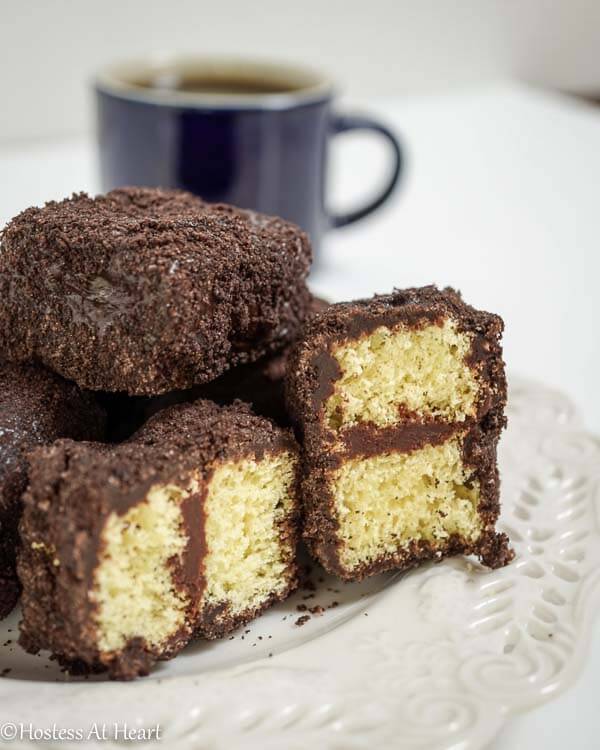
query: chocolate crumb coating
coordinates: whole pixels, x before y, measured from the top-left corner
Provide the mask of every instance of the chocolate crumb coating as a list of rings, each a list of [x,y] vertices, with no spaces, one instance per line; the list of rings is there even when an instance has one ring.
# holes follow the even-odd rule
[[[209,400],[199,399],[191,403],[175,404],[155,414],[130,438],[129,443],[146,446],[168,445],[183,452],[193,452],[195,463],[209,476],[209,467],[216,460],[226,460],[252,456],[259,458],[270,452],[276,452],[282,449],[297,450],[296,443],[290,430],[281,429],[270,420],[256,415],[249,405],[238,400],[229,406],[221,406]]]
[[[18,540],[18,523],[21,513],[21,497],[27,482],[27,453],[36,446],[48,444],[61,437],[71,437],[75,439],[103,439],[105,425],[105,414],[89,393],[82,392],[75,384],[66,381],[42,367],[34,365],[0,364],[0,618],[5,616],[13,609],[20,591],[15,569]]]
[[[228,405],[238,400],[251,404],[253,413],[271,419],[281,426],[287,427],[291,426],[285,403],[284,386],[287,359],[291,345],[278,353],[264,357],[256,362],[236,366],[211,382],[190,389],[174,391],[155,397],[129,396],[124,393],[113,393],[101,392],[96,395],[108,416],[108,441],[121,442],[128,438],[152,416],[163,409],[179,403],[190,403],[199,399],[207,399],[222,405]],[[309,316],[318,314],[329,306],[329,302],[317,297],[312,297],[309,308]]]
[[[208,382],[235,365],[253,362],[284,347],[295,338],[308,310],[310,296],[305,283],[312,255],[308,237],[295,226],[284,221],[220,204],[209,204],[183,191],[125,187],[93,199],[83,194],[22,212],[2,232],[0,259],[0,336],[2,355],[10,361],[39,361],[85,388],[141,395],[155,395]]]
[[[330,572],[346,580],[356,580],[390,569],[409,569],[424,560],[462,553],[478,555],[487,566],[494,568],[507,564],[514,556],[506,536],[496,532],[495,525],[500,511],[499,486],[496,452],[499,436],[506,423],[504,414],[507,392],[500,340],[504,324],[498,316],[477,310],[465,303],[456,291],[431,286],[396,291],[369,299],[332,305],[321,315],[308,320],[302,335],[289,354],[286,379],[287,408],[300,436],[303,453],[302,494],[304,509],[303,536],[311,553]],[[439,445],[462,434],[462,462],[480,486],[479,513],[482,531],[477,541],[468,544],[460,537],[451,534],[445,545],[434,545],[426,540],[413,540],[408,546],[386,554],[350,571],[341,563],[339,525],[332,488],[332,475],[346,460],[387,454],[410,453],[429,445]],[[472,345],[467,364],[477,375],[479,390],[474,416],[457,423],[400,411],[397,423],[384,427],[361,421],[335,435],[326,422],[324,408],[342,374],[339,363],[332,354],[332,347],[353,342],[383,326],[391,329],[399,325],[415,329],[429,324],[440,325],[449,317],[458,322],[459,329],[472,335]]]
[[[239,403],[222,408],[206,400],[176,405],[155,415],[129,442],[114,446],[59,440],[53,446],[35,451],[31,457],[30,485],[24,497],[25,509],[21,525],[22,549],[19,556],[19,573],[23,585],[20,645],[32,653],[48,648],[69,671],[107,671],[111,678],[128,680],[147,673],[156,661],[174,657],[194,636],[217,638],[256,616],[262,609],[283,598],[297,585],[295,550],[299,529],[298,506],[282,520],[278,530],[281,545],[285,547],[285,588],[249,610],[231,614],[225,602],[218,606],[207,606],[202,598],[206,587],[205,562],[208,551],[206,533],[206,501],[215,465],[248,457],[259,461],[265,456],[287,450],[297,456],[298,448],[291,433],[252,413],[247,405]],[[177,587],[188,601],[183,624],[160,649],[138,636],[129,638],[122,648],[108,652],[99,648],[98,603],[92,592],[97,583],[107,519],[113,514],[121,516],[145,501],[152,487],[171,485],[182,487],[194,482],[196,489],[184,500],[185,534],[186,542],[182,560],[172,566]],[[132,590],[133,599],[141,594]]]

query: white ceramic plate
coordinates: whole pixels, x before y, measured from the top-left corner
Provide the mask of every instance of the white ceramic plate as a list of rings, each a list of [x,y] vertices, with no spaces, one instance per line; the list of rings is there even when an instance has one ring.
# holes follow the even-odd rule
[[[501,443],[503,513],[501,527],[510,534],[517,552],[515,562],[501,571],[489,571],[463,558],[426,566],[403,576],[380,576],[360,584],[344,585],[316,570],[312,575],[317,591],[302,591],[226,641],[194,644],[176,659],[159,667],[151,676],[130,684],[68,678],[44,655],[29,657],[16,645],[18,612],[0,626],[0,739],[18,737],[11,746],[33,747],[32,732],[47,730],[56,738],[69,729],[87,738],[76,746],[93,745],[103,730],[106,738],[101,747],[124,746],[123,732],[158,726],[168,748],[277,749],[429,748],[463,750],[485,747],[512,713],[538,705],[573,683],[585,657],[593,615],[600,605],[600,440],[585,433],[572,405],[562,395],[535,384],[513,379],[509,399],[509,427]],[[299,627],[297,605],[323,606],[326,610]],[[74,746],[56,739],[51,747]]]

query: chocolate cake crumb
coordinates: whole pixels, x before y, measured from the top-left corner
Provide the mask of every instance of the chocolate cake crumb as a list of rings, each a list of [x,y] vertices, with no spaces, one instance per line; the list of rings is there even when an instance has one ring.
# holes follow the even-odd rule
[[[303,615],[296,620],[295,625],[300,627],[302,626],[310,620],[310,615]]]

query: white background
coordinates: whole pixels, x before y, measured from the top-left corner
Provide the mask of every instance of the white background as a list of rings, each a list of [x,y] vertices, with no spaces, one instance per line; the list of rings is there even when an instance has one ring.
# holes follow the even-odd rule
[[[83,132],[90,121],[85,85],[97,67],[115,59],[161,51],[261,55],[310,63],[324,68],[340,81],[349,96],[360,98],[446,90],[509,76],[561,88],[600,89],[600,2],[594,0],[290,0],[45,0],[0,0],[0,140]]]

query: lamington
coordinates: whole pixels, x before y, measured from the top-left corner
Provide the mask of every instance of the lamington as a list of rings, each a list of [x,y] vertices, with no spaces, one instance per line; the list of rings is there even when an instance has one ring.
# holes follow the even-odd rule
[[[22,544],[18,570],[23,585],[20,645],[30,652],[48,648],[69,670],[107,670],[111,678],[130,679],[147,673],[156,661],[174,657],[193,637],[218,638],[258,615],[263,609],[287,596],[297,583],[296,550],[299,523],[298,478],[298,449],[292,434],[253,414],[244,403],[222,408],[206,400],[174,406],[155,415],[129,442],[116,446],[61,441],[33,452],[21,530]]]
[[[0,618],[6,616],[16,603],[20,589],[16,573],[16,552],[18,544],[18,524],[21,513],[21,497],[27,482],[27,454],[34,447],[51,443],[58,438],[101,440],[104,436],[105,414],[89,393],[82,392],[75,384],[68,382],[39,366],[0,363]]]
[[[506,385],[501,345],[503,322],[498,316],[477,310],[466,304],[455,290],[430,287],[401,290],[369,299],[333,305],[308,321],[301,337],[289,356],[286,385],[287,406],[300,432],[303,450],[302,493],[304,508],[304,537],[312,554],[327,570],[345,580],[355,580],[390,569],[407,569],[422,561],[461,553],[478,555],[483,563],[493,568],[506,564],[512,556],[507,537],[494,529],[500,507],[496,447],[505,422]]]
[[[83,193],[22,212],[5,227],[0,238],[0,355],[12,362],[37,361],[87,389],[142,395],[156,395],[210,381],[230,368],[280,351],[295,338],[311,303],[306,283],[312,252],[307,236],[298,227],[283,220],[220,204],[209,204],[184,191],[143,188],[122,188],[94,198]]]

